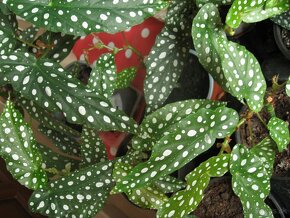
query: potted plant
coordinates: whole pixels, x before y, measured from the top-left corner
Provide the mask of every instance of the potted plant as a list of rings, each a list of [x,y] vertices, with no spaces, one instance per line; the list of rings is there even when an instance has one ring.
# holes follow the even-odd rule
[[[14,0],[4,0],[1,5],[0,60],[0,84],[7,101],[0,119],[1,129],[0,133],[1,157],[5,159],[9,172],[22,184],[33,190],[29,204],[32,211],[53,217],[92,217],[101,209],[110,193],[124,192],[132,202],[140,206],[158,210],[157,215],[161,217],[183,217],[195,210],[203,197],[203,193],[211,177],[220,177],[229,171],[232,177],[232,188],[241,201],[245,217],[273,216],[271,209],[263,202],[270,191],[270,181],[275,153],[284,149],[289,142],[289,131],[285,122],[273,115],[267,126],[271,134],[250,149],[241,144],[230,146],[231,136],[248,118],[239,118],[237,111],[226,106],[227,103],[203,99],[189,100],[163,105],[178,79],[189,53],[189,44],[192,39],[200,62],[203,66],[226,91],[234,96],[249,108],[251,114],[258,114],[265,105],[264,100],[266,84],[257,59],[244,47],[227,39],[217,7],[213,4],[201,1],[194,2],[190,0],[178,1],[124,1],[102,2],[101,10],[97,0],[91,4],[81,1],[68,1],[64,3],[35,1],[18,2]],[[45,26],[48,31],[56,32],[60,31],[64,34],[84,35],[96,31],[115,32],[136,24],[157,11],[168,6],[164,27],[146,61],[148,73],[145,84],[145,95],[148,105],[147,114],[139,126],[121,111],[112,107],[108,98],[116,88],[114,81],[115,69],[113,58],[117,51],[101,56],[91,75],[86,87],[56,63],[48,58],[58,59],[53,46],[45,46],[41,43],[37,44],[31,34],[19,33],[14,13],[39,26]],[[226,16],[226,31],[231,35],[241,22],[256,22],[289,10],[289,2],[281,0],[277,1],[248,2],[234,1]],[[131,147],[125,155],[112,161],[106,160],[105,148],[96,131],[122,131],[132,134]],[[16,109],[16,105],[20,105],[41,123],[40,130],[52,138],[56,147],[54,151],[36,142],[28,124],[24,122],[22,114]],[[222,140],[219,154],[208,158],[186,176],[186,184],[170,175],[212,147],[217,139]],[[50,114],[57,111],[64,115],[65,120],[56,119]],[[82,132],[77,132],[69,123],[82,125]],[[285,91],[289,95],[289,79]],[[29,53],[31,47],[36,55]],[[225,3],[214,1],[217,5]],[[277,127],[283,131],[277,132]]]

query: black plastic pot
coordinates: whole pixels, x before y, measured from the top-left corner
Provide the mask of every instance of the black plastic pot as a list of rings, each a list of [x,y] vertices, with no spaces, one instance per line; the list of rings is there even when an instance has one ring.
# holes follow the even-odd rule
[[[264,74],[266,80],[269,84],[270,86],[273,77],[277,75],[279,75],[279,82],[284,82],[288,80],[289,74],[290,64],[290,60],[283,56],[281,53],[278,52],[276,53],[264,60],[261,66],[263,74]]]
[[[290,59],[290,31],[276,24],[273,25],[273,30],[276,43],[278,47],[284,56],[288,59]]]
[[[271,194],[275,200],[275,203],[280,206],[277,209],[279,213],[283,212],[285,218],[286,217],[290,217],[290,177],[277,177],[275,176],[271,178]]]

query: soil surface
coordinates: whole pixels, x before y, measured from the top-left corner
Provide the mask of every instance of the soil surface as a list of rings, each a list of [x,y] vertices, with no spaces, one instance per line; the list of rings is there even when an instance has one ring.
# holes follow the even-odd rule
[[[264,124],[260,121],[256,115],[255,115],[245,123],[245,124],[241,126],[240,131],[243,144],[250,148],[254,145],[258,143],[263,139],[269,135],[268,131]],[[287,122],[290,130],[290,125],[289,127],[290,119],[290,98],[286,95],[284,87],[281,90],[276,92],[275,94],[267,93],[266,98],[269,99],[269,96],[272,96],[272,104],[275,109],[275,113],[277,117]],[[290,143],[287,148],[282,152],[277,154],[275,159],[274,168],[274,175],[279,176],[290,176]],[[268,123],[270,116],[266,110],[261,110],[260,115],[265,122]],[[242,116],[246,114],[246,111],[242,111]]]
[[[194,212],[194,215],[200,218],[212,218],[216,217],[223,218],[243,218],[243,212],[242,205],[239,199],[232,190],[231,180],[226,178],[224,179],[219,179],[215,181],[210,183],[210,184],[205,191],[205,195],[203,199],[197,208]]]

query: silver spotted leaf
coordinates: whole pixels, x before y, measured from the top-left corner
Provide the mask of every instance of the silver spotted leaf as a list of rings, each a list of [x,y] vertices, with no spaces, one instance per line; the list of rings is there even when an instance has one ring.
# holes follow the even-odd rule
[[[31,129],[24,121],[22,116],[14,107],[9,99],[6,103],[4,110],[0,117],[0,156],[5,160],[7,168],[14,178],[20,183],[33,190],[43,188],[47,185],[47,176],[42,167],[42,157],[39,151]]]
[[[234,29],[238,28],[241,23],[241,22],[252,23],[261,21],[282,13],[288,10],[289,10],[289,1],[287,0],[244,0],[246,1],[240,0],[235,0],[232,5],[226,17],[226,24],[232,28]]]
[[[96,131],[85,126],[84,126],[82,130],[81,143],[80,148],[81,152],[82,162],[81,161],[82,166],[86,166],[100,162],[103,162],[107,160],[107,153],[105,145],[101,139]]]
[[[216,6],[219,7],[217,6],[224,5],[228,5],[233,4],[231,3],[235,0],[196,0],[196,5],[200,8],[204,5],[208,3],[212,3]]]
[[[30,44],[33,44],[37,38],[37,33],[39,32],[39,28],[34,26],[30,26],[32,27],[29,27],[21,31],[20,31],[19,35],[19,39]]]
[[[138,189],[134,189],[134,187],[131,189],[125,192],[126,196],[130,199],[129,200],[140,207],[150,209],[157,209],[164,203],[168,200],[167,196],[159,189],[156,187],[151,186],[153,185],[147,185],[149,186],[142,187]],[[117,183],[121,181],[123,177],[127,175],[133,167],[131,165],[123,163],[116,163],[114,167],[113,174],[113,176],[116,182]]]
[[[221,66],[221,58],[218,52],[217,47],[217,41],[216,43],[217,38],[222,37],[226,40],[226,35],[223,30],[223,26],[220,18],[218,13],[218,9],[212,4],[206,4],[201,8],[196,16],[193,21],[192,28],[192,35],[193,41],[198,57],[199,61],[207,71],[209,73],[213,76],[214,80],[218,82],[222,87],[226,91],[231,93],[227,80],[223,74]]]
[[[240,199],[242,204],[245,217],[273,217],[272,211],[268,205],[266,205],[264,201],[270,191],[270,179],[272,175],[272,171],[275,154],[275,144],[270,138],[266,138],[249,151],[244,145],[239,144],[235,145],[231,154],[230,167],[230,172],[232,176],[232,186],[235,193]]]
[[[16,34],[17,30],[18,27],[17,22],[15,15],[11,14],[4,14],[4,12],[0,11],[0,55],[6,54],[14,50],[16,47],[18,43],[17,42],[17,38]],[[1,86],[1,82],[0,80],[0,84]]]
[[[287,82],[285,89],[286,87],[286,93],[290,98],[290,75]]]
[[[49,111],[61,111],[68,121],[69,122],[79,124],[86,124],[88,127],[106,131],[107,130],[112,130],[134,132],[136,125],[134,121],[128,117],[122,112],[111,107],[109,102],[103,96],[88,89],[78,80],[74,78],[58,64],[49,60],[43,59],[38,60],[31,54],[18,51],[7,56],[5,55],[0,56],[0,83],[3,81],[9,84],[24,97],[35,102],[36,104]]]
[[[203,152],[209,149],[215,142],[216,138],[223,138],[229,135],[234,131],[238,121],[238,113],[232,109],[224,107],[220,107],[212,110],[204,108],[195,113],[188,116],[176,124],[176,130],[160,136],[160,138],[154,145],[150,159],[143,163],[138,164],[117,186],[118,191],[124,191],[128,190],[133,186],[137,188],[141,187],[175,171],[179,169]]]
[[[169,6],[165,22],[165,26],[161,33],[157,36],[155,44],[152,49],[145,62],[147,72],[144,87],[144,92],[147,105],[147,113],[151,112],[161,107],[177,84],[179,78],[187,61],[188,61],[189,51],[191,44],[190,28],[191,24],[192,11],[194,7],[194,2],[191,0],[172,0]]]
[[[79,38],[74,36],[61,33],[60,32],[56,33],[48,31],[45,32],[45,33],[38,37],[36,41],[35,40],[35,45],[39,47],[40,49],[33,48],[32,50],[36,55],[39,58],[47,58],[59,63],[60,62],[65,58],[67,57],[73,47],[75,43]]]
[[[290,30],[290,10],[286,11],[288,12],[283,13],[272,18],[271,20],[275,23],[279,25],[288,30]]]
[[[225,90],[235,96],[243,103],[244,99],[245,99],[250,109],[256,112],[260,111],[263,105],[263,101],[266,88],[266,83],[259,64],[253,54],[247,51],[245,47],[228,40],[223,30],[223,26],[221,22],[217,8],[212,4],[207,4],[201,8],[193,22],[192,31],[193,39],[198,56],[201,63],[205,68],[223,88]]]
[[[49,183],[47,188],[35,191],[31,196],[29,204],[32,211],[51,217],[93,217],[103,206],[114,184],[112,178],[113,162],[104,162],[93,165],[74,172],[67,176],[55,181]]]
[[[162,205],[162,207],[158,210],[157,217],[183,217],[189,214],[196,209],[199,204],[202,200],[204,196],[203,195],[204,191],[208,185],[211,177],[220,177],[224,175],[229,169],[229,163],[230,155],[224,154],[225,155],[216,156],[212,157],[199,165],[199,166],[186,176],[186,181],[187,185],[186,189],[178,192],[170,198],[168,202]]]
[[[176,130],[176,124],[188,116],[197,112],[203,108],[212,109],[225,105],[224,103],[216,101],[204,100],[195,99],[197,100],[188,100],[172,103],[165,106],[161,108],[146,116],[139,127],[137,134],[133,137],[132,142],[133,149],[145,151],[150,151],[154,145],[160,138],[162,135]]]
[[[72,170],[74,170],[78,169],[79,163],[80,161],[73,159],[68,156],[64,156],[58,152],[53,150],[50,148],[44,145],[40,144],[37,144],[38,148],[41,153],[43,161],[42,168],[45,169],[51,169],[53,168],[59,171],[60,171],[66,168],[67,164],[68,165],[70,166]]]
[[[180,180],[179,180],[174,177],[167,175],[168,176],[161,177],[161,178],[157,180],[152,183],[153,187],[154,187],[160,190],[164,193],[173,193],[178,191],[186,187],[184,182]]]
[[[63,122],[59,120],[52,116],[52,114],[48,112],[44,109],[37,105],[31,100],[26,99],[23,97],[18,97],[16,102],[17,106],[24,108],[28,113],[30,116],[36,120],[42,125],[46,127],[55,131],[61,132],[72,137],[79,138],[81,137],[81,133],[76,130],[70,127]]]
[[[219,52],[220,56],[223,56],[222,61],[222,66],[223,72],[228,81],[229,86],[231,90],[234,90],[235,96],[242,102],[244,98],[247,104],[252,111],[258,112],[262,109],[264,101],[264,97],[266,89],[266,83],[262,72],[259,64],[257,60],[253,54],[248,51],[245,47],[229,41],[225,40],[220,36],[217,41],[219,45]]]
[[[121,89],[126,88],[130,86],[132,81],[133,81],[136,75],[137,71],[137,69],[133,67],[130,67],[118,73],[117,72],[117,77],[115,81],[115,89]]]
[[[286,149],[288,145],[290,142],[290,135],[289,133],[288,124],[284,121],[276,117],[272,117],[268,123],[267,126],[269,133],[271,137],[276,143],[278,147],[279,152],[281,152],[285,149]]]
[[[131,0],[127,1],[115,0],[109,0],[105,1],[101,0],[90,0],[86,1],[80,0],[68,0],[64,1],[52,0],[36,0],[32,1],[14,0],[4,0],[3,3],[7,4],[10,10],[14,12],[21,17],[37,26],[44,27],[48,30],[55,32],[61,32],[73,35],[86,35],[93,32],[103,32],[114,33],[123,30],[140,23],[147,18],[153,15],[162,8],[166,7],[167,3],[160,0]]]
[[[109,99],[112,96],[115,89],[116,78],[117,78],[115,61],[114,56],[113,54],[104,54],[97,60],[96,65],[92,70],[88,83],[87,87],[88,87],[93,90]]]
[[[78,156],[80,155],[80,145],[76,138],[70,136],[65,134],[66,133],[56,131],[46,127],[42,125],[39,125],[38,130],[46,136],[52,141],[54,146],[60,150],[60,151],[69,155],[73,155]]]

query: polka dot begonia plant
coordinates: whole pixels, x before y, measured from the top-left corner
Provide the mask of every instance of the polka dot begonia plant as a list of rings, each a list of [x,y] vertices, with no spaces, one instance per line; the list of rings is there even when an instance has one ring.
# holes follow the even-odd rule
[[[49,183],[46,188],[35,191],[31,197],[29,205],[33,211],[52,217],[92,217],[104,204],[114,183],[112,179],[112,171],[113,163],[109,161],[83,168],[70,174],[70,175]]]
[[[16,179],[23,185],[29,188],[34,190],[45,187],[47,182],[47,176],[42,167],[42,159],[41,155],[38,150],[36,142],[32,134],[31,128],[25,123],[21,114],[14,107],[11,101],[7,101],[5,108],[0,118],[0,122],[1,126],[0,131],[0,156],[6,161],[7,167],[12,174],[12,176]]]
[[[166,18],[165,26],[157,38],[155,44],[145,62],[147,69],[147,73],[144,88],[144,92],[147,104],[148,104],[147,111],[149,113],[161,107],[175,86],[182,72],[188,57],[191,44],[190,26],[192,21],[189,17],[192,17],[192,10],[194,5],[192,0],[173,0],[168,9],[168,12]]]
[[[150,151],[156,143],[160,135],[168,135],[171,131],[176,131],[177,125],[181,120],[191,115],[197,113],[201,109],[205,108],[210,109],[215,109],[226,104],[220,102],[216,102],[208,100],[188,100],[186,101],[178,102],[169,104],[155,111],[149,115],[145,117],[143,121],[139,127],[137,135],[133,137],[132,141],[132,145],[134,149],[144,151]]]
[[[65,0],[61,1],[57,0],[29,0],[25,1],[19,0],[3,0],[3,4],[7,4],[8,8],[26,20],[38,26],[44,27],[49,30],[55,32],[62,32],[68,34],[81,36],[94,32],[104,32],[114,33],[128,28],[142,22],[146,18],[151,16],[159,10],[167,6],[167,1],[157,0],[90,0],[86,1],[80,0]]]
[[[106,148],[102,141],[93,129],[88,128],[84,126],[82,133],[80,149],[81,155],[83,157],[82,161],[82,165],[86,166],[92,164],[100,162],[103,162],[107,160],[106,155]]]
[[[282,14],[276,16],[272,18],[272,21],[277,24],[288,30],[290,30],[290,8],[288,11]]]
[[[102,130],[114,130],[134,132],[135,126],[134,121],[121,112],[111,107],[111,105],[106,98],[90,89],[86,89],[80,81],[74,78],[59,65],[47,59],[37,59],[29,53],[18,51],[13,54],[0,56],[0,73],[2,74],[2,78],[0,78],[0,84],[5,82],[11,84],[13,88],[26,98],[34,101],[38,105],[51,111],[61,111],[69,122],[80,124],[87,124],[88,126]]]
[[[9,52],[14,50],[17,46],[17,42],[15,32],[16,32],[18,27],[15,15],[11,14],[5,15],[5,14],[1,12],[0,15],[0,21],[1,25],[0,34],[0,55],[3,55],[9,53]],[[0,5],[1,9],[3,7],[2,2]]]
[[[69,166],[72,171],[78,169],[79,165],[79,160],[74,159],[66,154],[66,156],[62,155],[66,153],[63,153],[57,152],[51,148],[47,147],[49,146],[43,145],[38,143],[37,147],[42,156],[43,163],[42,166],[46,171],[46,172],[50,173],[52,169],[53,173],[52,174],[48,174],[49,178],[56,176],[58,176],[59,172],[63,171],[64,170]]]
[[[157,188],[152,185],[151,185],[138,189],[132,189],[127,191],[126,194],[129,199],[134,203],[139,206],[143,208],[152,209],[158,209],[162,204],[168,200],[168,199],[164,192],[163,192]],[[116,182],[120,182],[122,178],[123,177],[127,175],[132,168],[130,165],[122,163],[116,163],[115,166],[113,173],[114,178]]]
[[[264,201],[270,191],[270,177],[272,174],[272,168],[274,160],[275,149],[275,145],[271,139],[266,138],[249,151],[244,145],[237,144],[234,148],[231,155],[230,164],[230,172],[232,176],[232,183],[233,189],[235,193],[240,199],[242,203],[245,217],[273,217],[272,211],[268,205]]]
[[[77,143],[77,139],[65,134],[65,133],[53,130],[41,125],[40,125],[38,129],[38,130],[49,138],[53,143],[56,148],[65,153],[71,155],[79,155],[80,150],[79,147],[80,147],[78,141]]]
[[[230,93],[241,101],[246,100],[251,110],[258,112],[260,111],[263,105],[263,98],[266,88],[266,83],[259,64],[253,54],[249,52],[246,48],[236,43],[229,41],[224,32],[217,8],[212,4],[208,4],[201,8],[193,22],[192,29],[193,40],[199,59],[202,64],[222,86]]]
[[[126,191],[131,189],[129,188],[139,188],[163,176],[171,173],[180,168],[189,162],[194,158],[211,147],[217,138],[223,138],[234,131],[238,121],[238,113],[231,109],[224,107],[217,107],[219,108],[211,109],[203,108],[199,110],[194,114],[190,114],[175,124],[176,129],[167,133],[163,133],[155,143],[150,158],[147,162],[141,163],[138,165],[124,178],[116,186],[118,191]]]
[[[272,210],[263,202],[270,191],[270,181],[275,152],[284,150],[289,142],[289,132],[287,123],[270,114],[270,119],[263,122],[270,135],[250,149],[241,144],[230,144],[233,133],[252,115],[256,115],[268,105],[264,105],[266,83],[257,59],[244,46],[232,41],[225,31],[234,31],[243,22],[255,22],[270,18],[280,25],[287,25],[287,13],[280,14],[290,8],[287,0],[195,0],[34,0],[2,0],[0,6],[0,105],[6,105],[0,116],[0,156],[5,160],[7,168],[16,180],[34,191],[28,203],[32,211],[49,217],[92,218],[102,209],[109,195],[124,192],[130,201],[141,207],[157,210],[157,216],[167,218],[171,217],[178,218],[190,215],[202,200],[204,191],[212,177],[220,177],[229,171],[232,181],[232,188],[241,201],[245,217],[273,217]],[[168,96],[177,84],[189,56],[189,49],[195,50],[200,63],[226,91],[235,97],[249,109],[248,117],[239,117],[236,111],[226,106],[225,102],[202,99],[192,99],[164,105]],[[116,90],[128,87],[138,76],[145,77],[145,65],[147,72],[143,93],[147,103],[147,113],[139,125],[130,117],[112,106],[112,96]],[[91,38],[90,45],[84,45],[83,37],[75,44],[85,48],[78,58],[88,62],[93,68],[87,80],[59,65],[71,50],[77,39],[88,34]],[[106,143],[99,131],[119,131],[128,134],[128,151],[122,156],[109,161]],[[216,144],[218,138],[217,147],[221,149],[218,155],[208,157],[186,176],[185,182],[173,176],[187,164]],[[226,27],[221,21],[219,9],[223,5],[231,5],[226,17]],[[145,19],[162,10],[165,15],[164,24],[152,17],[141,23]],[[39,131],[48,138],[50,143],[35,140],[33,131]],[[34,24],[26,29],[18,28],[17,19],[29,21]],[[131,27],[137,30],[138,36],[127,34]],[[149,52],[153,42],[151,38],[159,33],[153,49]],[[289,97],[289,78],[285,89]],[[87,54],[99,54],[98,58],[92,58]],[[28,127],[30,123],[36,124],[37,128]],[[32,119],[28,124],[24,122],[24,118]],[[120,62],[127,62],[122,68]],[[39,34],[39,30],[44,30],[44,34]],[[143,88],[143,83],[137,87]],[[95,34],[102,31],[108,32]]]
[[[29,115],[35,119],[41,124],[45,126],[50,129],[60,132],[61,132],[72,137],[80,138],[80,133],[76,130],[67,125],[66,125],[55,117],[53,117],[51,113],[47,112],[46,110],[35,104],[33,100],[28,100],[23,97],[19,97],[16,102],[17,106],[24,108],[28,113]]]
[[[290,124],[288,124],[284,121],[276,117],[272,117],[269,122],[268,121],[267,127],[269,130],[271,138],[275,141],[277,145],[280,152],[282,152],[287,146],[290,142],[290,138],[288,126]]]
[[[170,198],[168,202],[164,203],[160,208],[157,213],[158,217],[183,217],[189,214],[196,209],[199,203],[203,197],[203,193],[209,182],[211,177],[220,177],[224,175],[228,171],[229,165],[229,155],[225,154],[217,157],[213,157],[204,162],[194,170],[186,176],[187,187],[183,190],[178,192]]]
[[[232,4],[233,0],[196,0],[196,5],[201,8],[204,5],[208,3],[212,3],[216,5],[215,6],[225,5],[229,5]]]
[[[231,6],[226,18],[226,24],[235,29],[236,28],[242,23],[240,22],[253,23],[258,22],[282,13],[282,12],[289,10],[289,1],[287,0],[275,0],[277,1],[269,0],[235,0]]]

